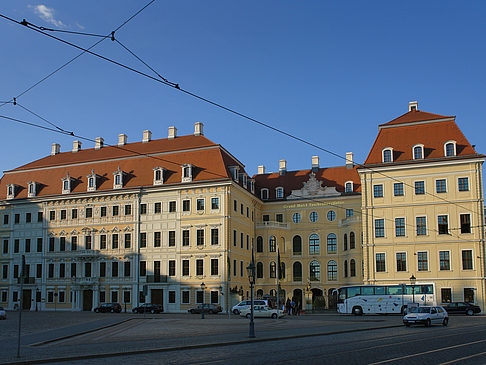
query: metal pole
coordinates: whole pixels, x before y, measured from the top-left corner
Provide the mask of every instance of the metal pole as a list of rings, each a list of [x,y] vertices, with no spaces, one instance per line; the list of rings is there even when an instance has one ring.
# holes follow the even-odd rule
[[[415,305],[414,293],[415,285],[412,285],[413,298],[413,302]]]
[[[251,297],[251,311],[249,329],[249,338],[255,338],[254,321],[254,284],[252,281],[250,285]]]

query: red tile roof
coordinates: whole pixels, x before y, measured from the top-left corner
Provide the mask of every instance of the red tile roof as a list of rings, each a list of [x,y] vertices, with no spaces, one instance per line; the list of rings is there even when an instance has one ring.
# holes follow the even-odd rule
[[[387,126],[406,123],[416,122],[421,121],[425,121],[441,119],[450,118],[455,118],[455,116],[445,116],[426,112],[417,110],[412,110],[396,118],[391,121],[379,126]]]
[[[0,199],[6,199],[7,184],[14,184],[18,186],[15,198],[27,198],[28,182],[35,181],[40,185],[37,190],[37,196],[46,196],[62,194],[62,179],[68,175],[75,179],[72,188],[72,193],[87,193],[87,177],[92,171],[99,176],[97,191],[104,191],[113,189],[113,174],[118,168],[127,174],[124,177],[124,188],[148,187],[153,186],[154,167],[162,167],[166,170],[164,174],[164,185],[171,184],[180,184],[182,179],[182,164],[191,164],[195,166],[193,177],[194,182],[225,180],[230,179],[228,167],[237,165],[242,166],[220,146],[201,136],[183,136],[170,140],[164,139],[151,141],[147,143],[134,143],[125,145],[122,150],[115,147],[104,147],[98,150],[90,149],[80,151],[75,153],[68,152],[46,157],[5,173],[0,182]],[[163,154],[150,157],[139,154],[159,154]]]
[[[276,196],[275,188],[280,187],[284,187],[284,197],[289,196],[293,190],[300,190],[303,186],[304,182],[308,182],[312,170],[287,171],[283,176],[278,173],[260,174],[254,175],[256,190],[256,195],[261,198],[261,188],[269,188],[269,200],[274,200]],[[356,167],[349,169],[344,166],[339,167],[319,168],[315,176],[318,181],[322,182],[322,186],[335,187],[338,192],[344,193],[345,189],[345,184],[348,180],[353,182],[353,192],[360,192],[361,188],[360,179]]]

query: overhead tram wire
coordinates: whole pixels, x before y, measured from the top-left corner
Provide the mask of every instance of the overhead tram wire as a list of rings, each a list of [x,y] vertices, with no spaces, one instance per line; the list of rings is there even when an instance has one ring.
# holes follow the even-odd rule
[[[30,126],[39,128],[53,132],[74,137],[91,142],[96,143],[95,139],[90,138],[77,135],[72,132],[68,132],[63,130],[46,127],[38,124],[2,115],[0,115],[0,118],[2,118]],[[138,152],[128,148],[115,145],[106,144],[103,146],[116,148],[143,157],[150,158],[178,166],[180,166],[179,164],[172,161],[166,160],[159,157],[148,154]],[[330,207],[338,209],[346,210],[347,208],[339,205],[335,205],[327,202],[322,198],[308,197],[302,197],[303,200],[318,202]],[[449,233],[448,235],[456,238],[461,241],[469,242],[470,241],[459,236],[457,234]],[[206,170],[206,172],[222,178],[226,178],[226,176],[222,175]],[[439,233],[439,230],[434,228],[427,228],[428,231]],[[394,224],[395,220],[384,217],[383,219]],[[404,225],[410,227],[414,230],[415,226],[406,222]],[[447,230],[452,231],[461,229],[461,227],[457,228],[452,228],[452,227]],[[355,212],[362,217],[364,214],[360,211]],[[472,226],[469,228],[476,228],[482,226]],[[41,119],[45,120],[45,118],[39,116]],[[34,113],[34,115],[38,115]]]
[[[84,49],[81,53],[69,60],[65,63],[56,69],[34,84],[9,101],[0,101],[0,107],[1,107],[9,103],[13,103],[15,98],[19,98],[40,84],[71,63],[77,59],[81,56],[87,52]],[[149,6],[157,0],[151,0],[144,6],[126,20],[113,31],[108,34],[88,48],[86,50],[91,50],[107,38],[113,37],[114,33],[118,31],[139,14]],[[1,16],[7,19],[8,17]]]
[[[279,129],[261,121],[211,100],[184,89],[179,86],[179,84],[170,82],[165,79],[160,79],[102,55],[83,48],[73,43],[47,33],[36,28],[30,27],[27,25],[28,28],[42,34],[68,45],[86,52],[113,64],[155,81],[176,89],[188,95],[236,115],[253,122],[266,128],[308,145],[338,158],[348,161],[348,159],[334,152],[319,146],[313,143]],[[350,161],[351,162],[358,167],[367,169],[367,170],[388,178],[394,181],[400,182],[409,187],[414,188],[413,186],[394,177],[388,175],[380,171],[377,171],[372,168]],[[474,214],[478,214],[473,210],[459,204],[448,200],[440,196],[427,192],[426,194],[434,197],[446,202],[457,206]],[[24,24],[2,14],[0,14],[1,17],[15,23],[26,26]]]
[[[74,132],[70,131],[67,131],[63,129],[46,119],[38,114],[34,112],[17,102],[16,105],[20,106],[23,109],[35,116],[43,120],[44,121],[57,129],[62,132],[70,135],[74,135]]]

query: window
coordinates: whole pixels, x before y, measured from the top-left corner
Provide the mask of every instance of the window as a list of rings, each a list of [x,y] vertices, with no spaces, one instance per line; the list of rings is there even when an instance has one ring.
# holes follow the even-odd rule
[[[327,271],[328,281],[333,281],[337,280],[337,264],[334,260],[330,260],[332,261],[329,261],[327,267]]]
[[[8,224],[9,220],[9,215],[5,214],[3,216],[3,224],[6,225]]]
[[[376,271],[379,272],[386,272],[385,253],[377,253],[376,256]]]
[[[189,276],[189,260],[185,259],[183,260],[182,261],[182,276]]]
[[[355,249],[355,234],[354,232],[350,232],[350,237],[349,235],[350,241],[350,249]]]
[[[154,247],[161,247],[161,232],[154,232]]]
[[[174,247],[175,245],[176,238],[175,235],[176,232],[174,231],[169,231],[168,234],[168,246],[170,247]]]
[[[196,259],[196,275],[198,276],[202,276],[203,274],[203,259]]]
[[[318,255],[320,252],[320,240],[318,235],[316,234],[312,234],[309,238],[309,254],[314,255]]]
[[[450,288],[441,288],[441,303],[451,303],[452,301],[452,289]]]
[[[283,222],[283,214],[276,214],[276,222],[281,222],[279,223]]]
[[[183,211],[186,212],[190,211],[190,200],[183,200]]]
[[[301,214],[299,213],[294,213],[293,216],[293,222],[296,223],[300,223],[301,221]]]
[[[463,290],[464,296],[464,302],[469,303],[473,303],[475,302],[474,295],[474,288],[464,288],[464,292]]]
[[[352,193],[353,191],[353,183],[351,182],[346,182],[345,185],[345,192],[348,193]]]
[[[85,211],[85,217],[88,218],[92,218],[92,208],[90,207],[88,208],[86,208]],[[61,212],[61,217],[62,215],[62,210]]]
[[[233,230],[233,246],[235,246],[236,248],[237,244],[237,231],[235,230]]]
[[[439,215],[438,218],[438,226],[439,234],[448,234],[448,216],[446,215]]]
[[[404,194],[403,183],[399,182],[401,183],[394,183],[394,196],[403,196]]]
[[[71,277],[76,277],[77,273],[77,264],[75,263],[71,263],[71,266],[70,271]]]
[[[196,239],[197,245],[204,245],[204,231],[203,229],[199,229],[195,232],[197,233]]]
[[[176,261],[174,260],[169,260],[168,265],[168,275],[172,277],[176,275]]]
[[[66,249],[66,237],[60,237],[60,251],[65,251]],[[30,245],[30,242],[29,243]]]
[[[140,246],[141,248],[145,248],[147,245],[147,233],[145,232],[141,232],[140,235]]]
[[[37,252],[42,252],[43,248],[43,239],[41,238],[37,238]]]
[[[348,261],[346,260],[345,259],[343,269],[344,273],[344,277],[348,277]]]
[[[445,193],[446,191],[446,179],[439,179],[437,180],[436,181],[436,192],[439,193]]]
[[[416,181],[415,184],[415,194],[418,195],[424,195],[425,193],[425,182],[423,181]]]
[[[78,213],[77,209],[72,209],[71,214],[72,212],[71,217],[71,219],[77,219],[78,215]]]
[[[197,211],[204,211],[204,199],[197,199],[196,202],[196,207]]]
[[[417,252],[418,266],[418,271],[428,271],[428,253],[426,252]]]
[[[36,267],[36,278],[42,278],[42,264],[37,264]]]
[[[169,295],[168,302],[171,304],[175,304],[176,302],[176,292],[174,291],[169,291]]]
[[[310,281],[320,281],[320,265],[318,261],[314,260],[310,263],[309,270],[310,268]]]
[[[392,150],[390,149],[386,149],[384,150],[383,151],[383,162],[385,163],[392,162]]]
[[[163,180],[164,168],[158,167],[153,168],[154,174],[153,184],[155,185],[159,185],[163,184]]]
[[[327,252],[330,253],[336,253],[337,251],[337,238],[335,234],[334,233],[330,233],[327,237]]]
[[[379,185],[374,185],[374,196],[375,198],[379,198],[383,197],[383,185],[381,184],[377,184]]]
[[[154,204],[154,213],[156,214],[160,214],[158,213],[162,212],[162,203],[160,202],[158,202]]]
[[[49,240],[49,251],[52,252],[55,250],[55,239],[54,237],[50,237]]]
[[[188,230],[183,230],[182,233],[182,245],[185,246],[189,246],[190,240],[190,231]]]
[[[211,245],[215,245],[219,244],[219,229],[217,228],[212,228],[211,231]]]
[[[100,217],[106,217],[107,215],[107,208],[108,207],[104,206],[100,208]],[[145,211],[146,209],[146,205],[144,204],[142,204],[141,207],[141,214],[145,214],[146,214],[146,210],[144,213],[142,213],[143,209],[143,206],[145,206]]]
[[[471,229],[470,214],[460,214],[461,233],[471,233]]]
[[[442,271],[446,271],[450,270],[450,252],[448,251],[439,251],[439,255],[440,269]]]
[[[238,204],[236,200],[233,200],[233,210],[236,211],[237,211],[237,208]]]
[[[310,214],[310,218],[309,216],[311,222],[316,222],[318,219],[318,213],[314,211],[315,212],[311,212]]]
[[[193,177],[193,168],[194,166],[190,164],[184,164],[182,167],[182,182],[191,182]]]
[[[275,236],[271,236],[269,239],[269,252],[276,252],[276,240]]]
[[[147,204],[141,204],[140,207],[140,214],[143,215],[147,214]],[[105,209],[105,216],[106,214],[106,207]],[[103,214],[102,215],[103,217]]]
[[[55,220],[55,215],[56,215],[55,213],[57,212],[53,211],[50,211],[49,214],[49,220],[51,221]]]
[[[132,206],[130,205],[125,205],[124,209],[125,213],[125,215],[131,215],[132,213],[132,208],[131,210]]]
[[[264,188],[265,189],[261,189],[261,199],[264,200],[268,200],[269,196],[269,192],[268,189]]]
[[[375,219],[375,237],[378,238],[385,237],[384,232],[384,219]]]
[[[72,238],[71,236],[71,249],[72,251],[76,251],[77,249],[77,236],[73,236]]]
[[[105,277],[106,275],[106,262],[100,262],[99,265],[99,276],[101,277]]]
[[[211,259],[211,266],[210,270],[212,276],[220,274],[219,273],[218,267],[219,261],[218,259]]]
[[[293,237],[293,254],[296,255],[301,255],[302,251],[302,241],[301,236],[297,235]]]
[[[140,276],[146,276],[146,261],[140,261]]]
[[[176,212],[176,201],[169,201],[169,212]]]
[[[450,156],[454,156],[456,155],[455,148],[455,143],[453,142],[449,142],[445,144],[445,156],[450,157]]]
[[[350,217],[354,216],[354,210],[352,209],[346,209],[346,218],[350,218]]]
[[[343,249],[345,252],[348,248],[348,237],[346,233],[344,234],[343,243]]]
[[[19,224],[20,222],[20,214],[15,214],[14,217],[14,222],[15,224]]]
[[[302,281],[302,264],[299,262],[295,262],[293,265],[293,281],[298,281],[298,282]]]
[[[215,304],[219,303],[219,292],[217,291],[210,291],[210,302],[211,304]]]
[[[8,265],[2,265],[2,279],[4,280],[8,278]]]
[[[118,302],[118,291],[112,291],[111,294],[111,302]]]
[[[112,237],[112,249],[117,249],[118,247],[118,234],[113,234]]]
[[[472,250],[463,250],[462,253],[462,266],[463,270],[471,270],[473,269]]]
[[[350,275],[351,277],[355,277],[356,275],[356,264],[354,259],[351,259],[350,262]]]
[[[130,277],[131,273],[131,266],[129,261],[125,262],[124,263],[124,276],[126,277]]]
[[[427,233],[426,224],[426,217],[416,217],[416,226],[417,236],[424,235],[428,234]]]
[[[215,210],[219,209],[219,199],[218,197],[214,197],[212,198],[211,199],[211,209]]]
[[[398,253],[396,254],[397,266],[397,272],[406,271],[406,253],[405,253],[401,252],[403,253]]]
[[[258,236],[257,239],[256,251],[259,252],[263,252],[263,238],[260,236]]]
[[[468,178],[466,177],[462,178],[459,178],[458,181],[458,187],[459,191],[469,191],[469,189]]]
[[[401,237],[405,236],[405,218],[395,218],[395,233],[396,237]]]
[[[282,199],[284,196],[284,189],[282,187],[278,187],[277,189],[276,187],[276,198],[278,199]]]
[[[422,159],[423,157],[423,146],[415,146],[413,149],[413,158],[416,159]]]
[[[328,211],[327,215],[327,219],[330,221],[334,221],[336,217],[336,215],[335,211],[331,210],[329,211]]]
[[[113,206],[112,209],[112,215],[114,216],[118,216],[119,214],[119,207],[117,206]]]
[[[127,249],[131,247],[131,235],[130,233],[126,233],[124,239],[125,242],[124,243],[125,245],[123,246]]]
[[[20,244],[20,240],[19,239],[15,239],[14,242],[14,253],[19,253]]]
[[[8,245],[9,241],[7,240],[3,240],[3,251],[2,249],[3,254],[8,254]]]
[[[30,223],[31,221],[31,213],[26,213],[26,223]]]

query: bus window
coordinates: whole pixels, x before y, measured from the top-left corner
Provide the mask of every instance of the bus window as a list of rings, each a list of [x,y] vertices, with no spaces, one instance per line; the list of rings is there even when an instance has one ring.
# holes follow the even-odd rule
[[[402,293],[402,291],[401,286],[391,286],[387,287],[387,294],[390,295],[401,295]]]
[[[406,293],[404,294],[411,295],[413,294],[413,287],[411,285],[407,285],[406,288]],[[419,289],[418,286],[415,286],[415,294],[418,294],[419,293]]]
[[[347,290],[347,298],[350,298],[355,296],[359,296],[361,292],[361,287],[357,286],[358,287],[348,287]]]
[[[375,295],[385,295],[385,286],[375,286],[375,291],[374,289]]]
[[[433,294],[433,285],[420,285],[420,288],[417,288],[416,291],[422,294]]]
[[[346,295],[347,289],[345,288],[339,288],[341,289],[337,289],[339,290],[338,299],[338,303],[344,303],[345,299],[346,299]]]
[[[361,295],[366,296],[370,296],[374,295],[374,287],[370,286],[365,286],[361,287]]]

